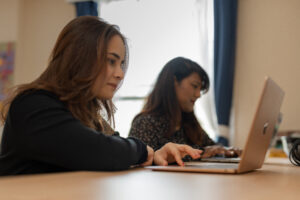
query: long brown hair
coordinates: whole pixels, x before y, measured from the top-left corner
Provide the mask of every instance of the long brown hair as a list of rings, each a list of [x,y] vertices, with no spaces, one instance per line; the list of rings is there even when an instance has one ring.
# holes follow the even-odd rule
[[[194,113],[194,112],[187,113],[181,111],[179,103],[176,96],[175,87],[175,79],[180,83],[183,79],[187,77],[194,72],[200,75],[201,83],[201,90],[204,94],[208,91],[209,87],[209,79],[207,73],[202,69],[200,65],[193,61],[189,59],[181,57],[177,57],[169,61],[163,68],[159,75],[152,91],[149,95],[144,106],[142,112],[137,116],[145,114],[150,114],[158,116],[164,116],[168,119],[169,123],[168,131],[165,134],[166,137],[169,137],[175,132],[176,124],[180,119],[186,135],[191,142],[195,144],[201,144],[202,140],[201,136],[204,131],[200,125]]]
[[[107,23],[98,17],[86,16],[82,16],[74,19],[67,24],[60,33],[51,54],[47,68],[37,79],[30,83],[21,85],[14,87],[9,96],[4,102],[1,114],[1,119],[4,124],[7,117],[9,108],[12,102],[18,95],[27,91],[42,89],[50,91],[56,94],[61,101],[65,102],[72,114],[84,124],[87,126],[97,130],[103,130],[103,126],[101,122],[102,118],[100,112],[105,111],[106,117],[110,124],[115,121],[113,115],[115,108],[111,100],[105,100],[97,99],[92,91],[92,87],[96,79],[99,74],[105,74],[106,70],[107,50],[109,41],[113,36],[118,35],[122,38],[126,49],[126,54],[124,66],[124,73],[128,65],[128,49],[125,37],[119,31],[118,27]]]

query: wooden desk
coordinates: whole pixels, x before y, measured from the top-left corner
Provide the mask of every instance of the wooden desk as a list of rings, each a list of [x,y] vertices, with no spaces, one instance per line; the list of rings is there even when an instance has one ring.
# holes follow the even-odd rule
[[[263,200],[270,199],[274,200],[279,199],[288,199],[295,200],[300,198],[300,167],[295,167],[291,165],[275,165],[265,164],[262,169],[242,175],[211,174],[199,173],[154,172],[148,169],[136,169],[119,172],[78,172],[10,177],[0,177],[0,199],[7,200],[27,199],[34,200],[94,200],[98,199],[119,200],[146,199],[153,200],[167,199],[176,200],[203,199],[230,200],[261,199]]]

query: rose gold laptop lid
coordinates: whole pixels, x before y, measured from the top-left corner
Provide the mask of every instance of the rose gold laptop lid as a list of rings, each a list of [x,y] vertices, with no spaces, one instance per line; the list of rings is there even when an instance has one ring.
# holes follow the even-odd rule
[[[244,172],[256,169],[261,168],[263,164],[267,150],[269,146],[280,111],[280,108],[283,101],[284,96],[284,92],[270,77],[266,77],[264,86],[257,108],[251,127],[245,147],[242,154],[238,172]]]
[[[146,167],[153,170],[164,171],[172,171],[195,172],[223,173],[242,173],[250,171],[261,168],[265,158],[266,152],[269,146],[274,129],[276,123],[279,115],[281,105],[283,101],[284,92],[270,77],[266,77],[263,88],[253,120],[248,136],[245,147],[242,154],[240,163],[214,163],[192,162],[186,162],[184,167],[169,165],[171,166],[154,166]]]

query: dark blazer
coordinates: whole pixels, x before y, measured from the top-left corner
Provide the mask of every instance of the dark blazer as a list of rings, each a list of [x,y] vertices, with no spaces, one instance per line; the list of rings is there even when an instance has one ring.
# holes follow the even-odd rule
[[[138,139],[132,138],[123,138],[115,135],[109,136],[94,130],[86,126],[73,116],[65,105],[55,94],[45,90],[38,90],[24,93],[15,98],[10,107],[3,131],[0,156],[0,175],[28,174],[64,171],[85,170],[121,170],[129,168],[132,165],[143,163],[147,158],[147,152],[146,145]]]

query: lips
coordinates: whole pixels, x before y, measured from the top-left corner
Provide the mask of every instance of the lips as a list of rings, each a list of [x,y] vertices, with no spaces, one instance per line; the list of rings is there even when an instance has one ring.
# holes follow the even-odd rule
[[[117,88],[117,84],[111,83],[109,83],[107,84],[115,89]]]

